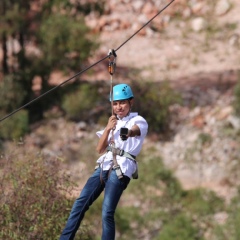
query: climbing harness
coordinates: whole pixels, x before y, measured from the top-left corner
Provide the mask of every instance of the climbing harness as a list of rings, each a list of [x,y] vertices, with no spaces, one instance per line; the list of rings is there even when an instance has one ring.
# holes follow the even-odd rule
[[[106,149],[107,151],[111,151],[111,152],[115,151],[116,155],[122,156],[127,158],[135,162],[136,162],[136,156],[133,155],[127,152],[122,149],[116,148],[115,147],[114,151],[112,146],[108,146]]]
[[[110,143],[109,145],[106,149],[107,152],[111,151],[112,153],[112,162],[111,166],[109,170],[109,175],[113,168],[114,171],[115,169],[116,174],[119,179],[123,178],[123,174],[119,165],[116,157],[117,155],[125,157],[136,163],[135,156],[134,156],[127,152],[122,149],[116,148],[115,146],[115,142],[114,135],[115,127],[111,129]],[[110,76],[110,96],[112,115],[115,115],[113,107],[114,96],[113,87],[113,75],[115,72],[117,55],[113,49],[111,49],[108,54],[109,58],[109,62],[108,69]],[[100,177],[102,183],[103,181],[102,176],[102,172],[103,166],[102,168],[105,158],[105,156],[100,164],[101,165],[96,166],[95,169],[99,167],[101,167],[101,172]]]
[[[110,54],[109,54],[98,61],[94,63],[88,67],[84,69],[68,79],[64,81],[60,84],[47,91],[29,102],[22,106],[5,116],[0,119],[0,122],[8,118],[22,109],[28,106],[34,102],[45,96],[58,88],[62,86],[71,80],[75,78],[85,72],[99,63],[110,57],[110,55],[116,54],[117,51],[129,41],[145,27],[151,22],[167,8],[176,0],[172,0],[167,4],[165,6],[140,28],[125,41],[117,48],[113,51],[114,50],[109,51],[112,53]],[[114,73],[115,64],[112,64],[111,62],[111,64],[109,67],[111,71],[111,73]]]
[[[136,157],[127,152],[122,149],[116,148],[115,146],[114,133],[115,129],[114,127],[111,131],[111,135],[110,142],[109,146],[106,149],[106,151],[111,151],[112,153],[113,159],[112,164],[109,170],[109,174],[113,168],[114,169],[118,178],[121,179],[123,176],[123,172],[122,174],[121,168],[118,163],[116,157],[117,155],[125,157],[132,161],[137,165],[137,163],[135,159]],[[112,112],[112,115],[114,115],[113,103],[114,99],[113,84],[113,75],[115,71],[116,66],[116,62],[117,56],[114,50],[112,49],[110,49],[108,54],[109,58],[109,63],[108,67],[109,73],[111,77],[110,96]],[[136,179],[138,178],[138,166],[136,166],[136,170],[133,175],[133,178]],[[132,92],[129,92],[129,97],[131,97],[133,96]],[[104,159],[103,158],[102,165],[104,161]],[[100,174],[101,182],[102,180],[101,176]],[[126,129],[125,126],[124,129]]]
[[[113,74],[115,73],[116,63],[117,56],[115,51],[113,50],[115,49],[110,49],[108,53],[109,64],[108,65],[108,69],[110,76],[110,99],[111,103],[112,115],[114,115],[113,104]],[[117,153],[117,149],[115,147],[114,136],[114,132],[115,128],[114,127],[111,131],[112,136],[111,137],[110,144],[112,152],[113,158],[113,162],[109,171],[109,174],[113,168],[114,169],[119,179],[123,177],[120,166],[118,165],[116,157]],[[102,169],[104,168],[101,168],[101,172],[100,177],[101,182],[103,182],[102,175]],[[103,165],[105,158],[104,156],[104,158],[100,165]],[[99,165],[95,167],[95,169],[101,166],[99,166]]]

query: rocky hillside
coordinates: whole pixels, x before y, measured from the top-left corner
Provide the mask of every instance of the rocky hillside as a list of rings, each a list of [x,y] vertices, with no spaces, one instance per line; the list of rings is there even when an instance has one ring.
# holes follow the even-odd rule
[[[239,48],[240,24],[238,16],[240,6],[237,0],[204,1],[200,0],[178,0],[173,3],[149,25],[117,51],[118,56],[115,82],[125,82],[137,76],[136,81],[156,81],[169,80],[174,88],[182,94],[184,101],[184,106],[172,106],[171,110],[173,117],[171,128],[175,134],[171,140],[166,142],[154,141],[149,137],[146,142],[146,147],[153,146],[159,151],[159,155],[163,157],[165,165],[172,169],[181,182],[184,188],[189,189],[200,186],[212,189],[228,200],[233,195],[240,180],[240,176],[236,170],[239,164],[238,160],[240,156],[239,139],[238,133],[240,128],[239,120],[234,116],[232,107],[233,95],[233,89],[239,77],[238,72],[240,68],[240,52]],[[86,23],[94,32],[99,34],[100,48],[92,58],[92,63],[107,54],[109,49],[115,49],[166,5],[169,1],[120,0],[122,1],[108,0],[105,6],[103,15],[99,15],[93,12],[86,17]],[[62,119],[40,123],[39,126],[33,126],[33,131],[25,140],[28,149],[40,150],[46,154],[72,159],[69,171],[77,176],[82,169],[86,169],[88,165],[78,161],[80,151],[87,151],[91,153],[92,159],[96,158],[89,143],[95,140],[95,129],[90,128],[83,123],[76,124],[67,122]],[[86,74],[82,77],[89,80],[109,80],[106,63],[104,62],[95,66],[91,75]]]
[[[184,0],[175,1],[136,36],[119,49],[118,53],[118,66],[124,67],[128,69],[133,67],[141,70],[141,77],[157,81],[168,79],[172,81],[177,81],[183,77],[197,75],[200,73],[207,73],[222,72],[231,70],[235,70],[239,68],[239,36],[240,28],[238,14],[240,7],[237,0],[224,0],[212,1],[192,0],[188,1]],[[101,42],[100,54],[107,54],[109,49],[119,47],[122,43],[166,5],[169,1],[146,1],[140,0],[136,1],[126,0],[119,1],[111,0],[106,3],[104,15],[99,17],[93,13],[86,17],[86,22],[94,31],[99,33]],[[98,79],[108,79],[105,68],[98,66],[96,71]]]
[[[193,224],[198,229],[194,239],[229,239],[225,236],[239,236],[239,215],[235,215],[238,211],[238,200],[229,209],[204,190],[211,189],[229,203],[240,185],[240,133],[240,119],[234,115],[233,102],[235,85],[240,79],[240,22],[238,17],[240,10],[239,0],[176,0],[151,23],[117,51],[117,65],[114,83],[133,81],[146,81],[159,82],[167,79],[173,88],[182,95],[183,104],[170,106],[171,120],[170,125],[172,136],[167,140],[159,140],[159,136],[149,134],[144,145],[143,154],[139,156],[140,179],[131,183],[120,202],[116,222],[118,222],[117,238],[151,240],[166,231],[175,233],[181,230],[192,231],[184,227]],[[46,119],[31,126],[31,133],[24,138],[19,149],[11,142],[6,142],[6,157],[22,153],[31,157],[41,153],[44,157],[58,159],[64,164],[65,169],[76,183],[77,187],[69,193],[69,197],[77,197],[86,180],[92,172],[98,155],[95,151],[96,139],[96,132],[100,127],[93,124],[91,126],[84,122],[74,122],[68,121],[52,109],[55,118]],[[103,0],[105,4],[102,16],[93,11],[85,18],[87,24],[98,37],[100,47],[90,59],[90,64],[97,61],[108,53],[109,49],[116,49],[170,1],[166,0]],[[82,79],[92,81],[109,81],[110,77],[107,68],[108,60],[97,65],[89,72],[82,75]],[[96,237],[101,235],[101,204],[96,202],[88,219],[89,228]],[[65,79],[60,72],[52,74],[51,83],[59,84]],[[198,191],[182,191],[170,173],[169,168],[185,190],[192,190],[200,187],[204,188],[202,196]],[[215,223],[223,232],[222,237],[214,238]],[[190,216],[190,222],[184,225],[182,215]],[[101,0],[82,1],[88,3],[93,1],[101,3]],[[156,112],[162,109],[151,109]],[[161,178],[169,178],[164,182]]]
[[[137,81],[143,80],[160,81],[168,79],[177,90],[181,92],[185,101],[185,107],[173,106],[172,110],[176,117],[175,121],[171,124],[176,134],[170,142],[160,142],[154,145],[159,149],[159,154],[163,156],[165,164],[175,171],[176,175],[187,189],[199,186],[210,188],[228,199],[234,194],[236,183],[240,179],[235,169],[238,164],[239,154],[239,140],[237,136],[240,127],[238,118],[234,117],[232,106],[233,94],[233,88],[239,77],[238,72],[240,65],[240,53],[239,49],[240,41],[240,24],[238,16],[240,6],[237,0],[224,0],[212,1],[192,0],[188,1],[180,0],[174,2],[151,23],[130,41],[125,44],[118,52],[118,72],[115,81],[127,81],[126,75],[122,70],[129,72],[134,68],[140,72]],[[96,32],[100,33],[101,45],[99,54],[106,54],[111,47],[115,49],[152,17],[170,1],[143,1],[123,0],[119,1],[111,0],[107,2],[104,15],[99,17],[93,13],[86,18],[87,24]],[[109,79],[105,66],[97,66],[93,79]]]

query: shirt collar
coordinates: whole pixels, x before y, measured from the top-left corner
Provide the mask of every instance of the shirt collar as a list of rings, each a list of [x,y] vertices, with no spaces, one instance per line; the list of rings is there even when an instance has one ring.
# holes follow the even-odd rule
[[[124,121],[128,121],[132,118],[138,115],[138,113],[136,112],[132,112],[125,117],[121,119],[118,120]]]

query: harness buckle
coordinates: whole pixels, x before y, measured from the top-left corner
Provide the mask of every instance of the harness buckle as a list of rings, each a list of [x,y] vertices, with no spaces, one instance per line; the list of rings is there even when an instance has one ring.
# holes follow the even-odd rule
[[[119,149],[119,154],[117,155],[122,156],[124,155],[124,150],[123,149]]]
[[[121,179],[123,176],[123,174],[119,165],[114,165],[113,168],[115,171],[118,178],[119,179]]]

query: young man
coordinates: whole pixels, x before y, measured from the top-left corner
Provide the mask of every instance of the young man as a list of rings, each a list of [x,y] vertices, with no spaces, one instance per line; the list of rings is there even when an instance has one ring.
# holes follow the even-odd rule
[[[65,228],[60,236],[60,240],[68,240],[73,239],[80,225],[85,213],[102,192],[104,189],[104,198],[102,206],[102,240],[115,240],[115,227],[114,216],[117,205],[124,190],[125,190],[137,168],[136,157],[140,152],[143,142],[148,130],[148,125],[145,119],[136,113],[132,113],[131,110],[134,100],[134,95],[129,85],[125,84],[119,84],[113,87],[113,110],[114,114],[110,117],[104,130],[97,132],[99,139],[99,141],[96,149],[98,153],[103,154],[97,161],[99,166],[88,180],[81,192],[80,196],[76,200],[73,206]]]

